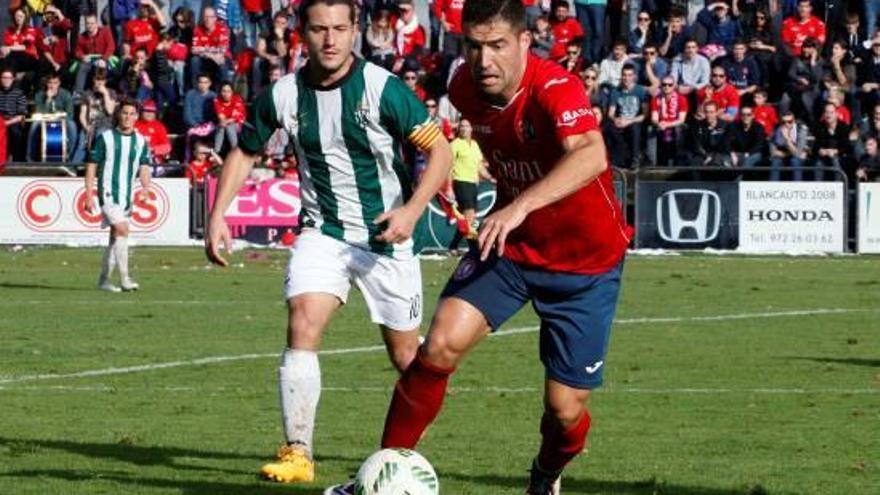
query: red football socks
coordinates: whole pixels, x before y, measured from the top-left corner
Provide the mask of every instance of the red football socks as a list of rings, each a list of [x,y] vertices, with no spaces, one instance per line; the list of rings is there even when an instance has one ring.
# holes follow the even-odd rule
[[[541,422],[542,444],[537,459],[537,464],[542,471],[549,473],[558,473],[578,454],[582,451],[586,443],[586,439],[591,420],[589,413],[586,409],[580,419],[566,429],[561,426],[555,418],[545,413]]]
[[[445,369],[430,364],[419,354],[397,382],[386,420],[382,441],[382,448],[414,448],[427,428],[433,421],[441,409],[450,376],[455,369]]]

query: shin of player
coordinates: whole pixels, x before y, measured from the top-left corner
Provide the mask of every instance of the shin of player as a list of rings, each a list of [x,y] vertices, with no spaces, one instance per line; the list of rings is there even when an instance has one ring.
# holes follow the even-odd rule
[[[416,354],[421,316],[421,274],[412,233],[426,206],[448,176],[451,165],[450,147],[420,101],[400,80],[387,71],[352,55],[356,31],[354,0],[304,0],[300,5],[301,33],[311,55],[308,64],[295,74],[287,74],[255,99],[237,149],[229,153],[224,166],[206,240],[209,257],[220,264],[227,264],[217,251],[221,243],[229,244],[229,232],[222,215],[249,173],[255,159],[277,128],[286,130],[303,159],[300,163],[302,209],[300,217],[301,232],[292,249],[284,288],[288,306],[287,344],[279,368],[279,391],[286,444],[279,449],[277,461],[266,464],[261,470],[262,477],[281,482],[311,481],[315,475],[313,455],[314,424],[321,392],[321,373],[318,356],[322,336],[336,310],[345,303],[352,283],[357,284],[366,301],[371,321],[379,325],[392,362],[399,371],[407,368]],[[398,152],[404,139],[427,155],[428,165],[414,191]]]
[[[601,385],[605,355],[619,291],[624,254],[632,236],[616,198],[601,132],[579,81],[557,65],[528,54],[531,38],[526,26],[522,3],[505,0],[466,2],[463,13],[466,64],[454,76],[449,88],[450,100],[474,126],[476,138],[497,180],[497,201],[490,215],[482,222],[477,240],[478,247],[463,258],[446,286],[426,340],[416,359],[397,382],[386,420],[382,446],[413,448],[440,411],[450,375],[468,352],[491,330],[496,330],[529,301],[540,319],[540,356],[545,369],[544,413],[540,422],[542,442],[534,460],[526,491],[530,495],[556,495],[561,471],[584,447],[591,420],[586,404],[590,391]]]
[[[115,114],[116,126],[97,136],[86,168],[85,185],[87,201],[86,208],[91,214],[95,208],[93,198],[97,184],[98,204],[103,217],[102,225],[110,228],[109,242],[104,252],[98,284],[98,289],[113,292],[138,290],[139,285],[130,278],[128,259],[129,218],[131,213],[135,175],[136,170],[142,186],[141,195],[147,195],[150,185],[150,152],[146,140],[133,128],[139,112],[134,102],[125,101],[118,106]],[[109,281],[114,268],[118,268],[121,282],[119,287]]]

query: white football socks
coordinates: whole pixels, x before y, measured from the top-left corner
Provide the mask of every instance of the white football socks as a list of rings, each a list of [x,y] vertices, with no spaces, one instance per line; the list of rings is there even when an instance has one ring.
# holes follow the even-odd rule
[[[129,276],[128,269],[128,248],[127,237],[122,237],[120,236],[115,239],[113,246],[114,253],[121,279],[123,281],[127,280]]]
[[[102,260],[101,271],[99,281],[99,283],[104,283],[108,281],[112,275],[116,261],[114,253],[114,244],[111,243],[105,248]]]
[[[321,375],[317,352],[298,350],[286,348],[282,355],[281,366],[279,370],[279,389],[285,435],[288,444],[296,444],[302,446],[311,454],[313,450],[312,443],[316,413],[321,391]]]

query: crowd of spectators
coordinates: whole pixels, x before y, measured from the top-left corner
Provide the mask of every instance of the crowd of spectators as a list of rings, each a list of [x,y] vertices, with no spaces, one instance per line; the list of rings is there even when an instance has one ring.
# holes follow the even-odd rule
[[[880,1],[766,0],[525,0],[535,55],[555,60],[581,81],[602,126],[614,165],[625,170],[648,166],[765,167],[771,180],[832,179],[837,168],[853,180],[872,180],[880,175],[880,32],[876,32]],[[191,165],[188,174],[196,181],[222,162],[220,157],[236,143],[250,101],[261,89],[305,64],[308,56],[297,30],[296,0],[161,0],[11,0],[9,21],[0,48],[0,133],[7,136],[9,158],[15,161],[40,161],[45,120],[63,121],[69,161],[82,163],[94,137],[112,124],[112,114],[120,97],[134,98],[141,106],[140,131],[149,139],[159,174],[173,161]],[[460,116],[446,96],[447,81],[463,61],[465,46],[461,22],[464,0],[358,0],[360,33],[356,49],[364,57],[396,73],[415,92],[450,139],[456,135]],[[291,174],[297,162],[287,137],[279,134],[266,149],[265,161],[283,174]]]

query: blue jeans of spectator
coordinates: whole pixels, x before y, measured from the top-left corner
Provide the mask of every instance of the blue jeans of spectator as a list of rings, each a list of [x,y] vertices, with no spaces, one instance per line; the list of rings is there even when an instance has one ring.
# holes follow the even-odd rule
[[[760,163],[764,156],[760,153],[753,153],[747,156],[745,153],[736,153],[737,161],[737,168],[752,168],[756,166]]]
[[[624,128],[618,128],[612,124],[610,125],[612,140],[612,160],[615,167],[622,168],[638,168],[639,152],[641,148],[641,123],[634,123]]]
[[[587,5],[575,4],[576,8],[577,18],[583,29],[586,34],[583,41],[583,52],[589,63],[597,63],[601,61],[604,56],[604,38],[605,16],[606,5]]]
[[[782,169],[787,167],[793,169],[793,174],[792,179],[795,181],[803,181],[803,169],[804,161],[800,158],[793,156],[787,157],[774,157],[771,161],[771,166],[770,181],[780,181]]]
[[[831,168],[841,170],[841,160],[840,156],[834,156],[832,157],[817,157],[815,165],[816,169],[814,179],[816,181],[821,181],[825,180],[827,174],[829,176],[833,179],[834,173],[830,171],[827,172],[819,169],[822,167]]]
[[[233,122],[221,127],[219,125],[214,136],[214,151],[220,153],[224,145],[224,141],[228,142],[230,150],[237,147],[237,142],[239,129],[237,124]]]
[[[92,59],[94,60],[79,61],[75,78],[75,82],[74,91],[82,92],[85,89],[88,78],[96,66],[97,59]]]
[[[174,105],[177,101],[178,96],[173,83],[156,83],[153,89],[154,100],[159,111],[162,112],[168,106]]]
[[[39,122],[33,122],[28,133],[27,144],[28,161],[42,161],[43,157],[39,155],[37,148],[36,150],[38,136],[41,126]],[[78,136],[77,127],[74,121],[70,119],[65,120],[67,131],[67,154],[66,159],[72,160],[75,154],[78,141]]]
[[[441,20],[435,14],[433,8],[429,8],[430,26],[430,50],[433,52],[440,52],[440,35],[442,28]]]
[[[272,27],[270,27],[271,17],[269,12],[264,12],[262,13],[243,13],[243,23],[245,42],[248,48],[254,49],[256,45],[258,34],[266,32]]]

